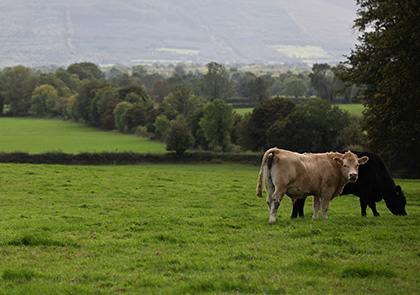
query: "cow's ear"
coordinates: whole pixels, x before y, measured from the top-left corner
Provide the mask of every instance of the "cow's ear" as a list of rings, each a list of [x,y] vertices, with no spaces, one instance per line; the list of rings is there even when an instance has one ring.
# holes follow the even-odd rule
[[[362,156],[364,157],[358,158],[358,163],[361,165],[365,164],[369,159],[367,156]]]
[[[341,157],[337,157],[337,156],[333,158],[335,162],[341,166],[343,163],[343,161]]]
[[[402,190],[400,186],[398,184],[395,189],[396,193],[396,194],[399,198],[402,192]]]

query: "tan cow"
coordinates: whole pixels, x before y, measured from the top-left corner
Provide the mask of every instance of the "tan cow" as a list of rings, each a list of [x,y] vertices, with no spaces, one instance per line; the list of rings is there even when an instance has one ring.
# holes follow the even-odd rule
[[[367,156],[359,158],[356,155],[349,151],[344,154],[336,153],[321,153],[317,154],[307,153],[302,154],[276,148],[271,148],[265,152],[260,169],[256,193],[258,197],[262,198],[262,178],[264,172],[265,178],[265,186],[267,193],[267,202],[270,212],[270,217],[269,222],[275,222],[277,219],[276,214],[281,201],[285,193],[291,198],[293,203],[297,199],[312,195],[314,196],[313,205],[314,210],[313,219],[318,219],[318,212],[321,204],[323,219],[327,219],[327,212],[330,201],[341,193],[345,185],[349,182],[356,182],[358,177],[358,166],[369,161]]]

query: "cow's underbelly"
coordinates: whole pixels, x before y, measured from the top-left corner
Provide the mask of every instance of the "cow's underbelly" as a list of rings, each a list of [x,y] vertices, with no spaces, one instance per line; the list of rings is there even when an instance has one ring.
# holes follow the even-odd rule
[[[303,198],[309,195],[311,195],[310,191],[301,187],[293,186],[292,186],[288,188],[286,192],[287,196],[288,196],[292,199],[298,199]]]

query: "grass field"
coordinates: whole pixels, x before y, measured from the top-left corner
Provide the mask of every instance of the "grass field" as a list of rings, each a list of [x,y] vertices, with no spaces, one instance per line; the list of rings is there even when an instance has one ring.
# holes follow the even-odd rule
[[[265,200],[255,197],[258,166],[216,164],[197,165],[77,166],[11,164],[0,164],[0,294],[283,294],[418,294],[420,290],[420,215],[420,180],[396,180],[404,189],[407,200],[407,217],[393,216],[382,202],[377,205],[382,217],[375,218],[369,211],[367,217],[361,218],[358,198],[351,196],[341,196],[330,203],[329,220],[312,221],[309,216],[312,210],[309,201],[306,207],[306,219],[289,220],[292,206],[288,198],[284,199],[279,210],[279,222],[268,224],[269,215]]]
[[[65,121],[31,118],[18,118],[0,117],[0,132],[1,136],[0,145],[0,152],[14,152],[19,151],[33,154],[38,153],[57,151],[76,154],[82,152],[100,152],[104,151],[113,152],[118,152],[129,151],[143,153],[149,152],[154,153],[166,152],[165,144],[151,141],[147,139],[133,135],[122,134],[114,132],[106,132],[80,124]]]
[[[341,105],[336,105],[341,109],[347,111],[351,114],[354,114],[358,116],[362,116],[362,113],[364,109],[364,105],[360,104],[339,104]]]
[[[339,104],[341,105],[336,105],[340,107],[340,109],[347,111],[351,114],[354,114],[358,116],[362,116],[362,113],[364,109],[364,106],[361,104]],[[234,110],[236,111],[236,113],[243,115],[247,113],[252,112],[253,108],[238,108]]]

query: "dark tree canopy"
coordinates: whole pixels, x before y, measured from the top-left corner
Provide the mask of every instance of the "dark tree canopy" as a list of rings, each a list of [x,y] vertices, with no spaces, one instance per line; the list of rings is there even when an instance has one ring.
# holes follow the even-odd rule
[[[0,78],[0,101],[1,105],[0,109],[3,110],[3,104],[6,103],[10,104],[10,108],[9,113],[14,116],[23,116],[27,115],[30,108],[31,107],[30,102],[33,90],[34,90],[39,79],[37,75],[32,73],[29,69],[22,66],[17,66],[12,68],[10,67],[4,69]]]
[[[88,62],[81,62],[83,63],[78,63],[72,64],[69,66],[67,70],[69,73],[78,75],[80,80],[87,79],[91,80],[100,79],[104,79],[105,75],[104,74],[99,68],[98,66],[92,63]]]
[[[167,145],[166,148],[168,151],[175,151],[178,155],[182,155],[188,149],[192,146],[194,142],[194,138],[190,130],[187,122],[184,116],[180,114],[176,120],[171,121],[169,129],[166,136],[166,141]]]
[[[361,87],[361,94],[367,108],[364,114],[365,118],[364,128],[368,133],[370,141],[370,149],[382,155],[387,161],[408,171],[419,171],[420,161],[419,155],[420,145],[420,51],[420,2],[413,0],[356,0],[359,6],[358,17],[355,21],[355,28],[361,32],[359,43],[347,58],[347,67],[340,75],[342,79],[350,83],[354,83]]]
[[[341,86],[341,81],[334,75],[335,68],[330,66],[330,65],[325,63],[323,64],[314,64],[312,68],[312,73],[309,75],[312,85],[319,97],[328,100],[332,102],[334,100],[334,96]]]
[[[210,103],[203,107],[203,117],[200,121],[200,125],[203,130],[205,138],[209,141],[209,147],[216,150],[226,151],[231,142],[230,132],[233,127],[234,122],[233,109],[231,105],[229,105],[219,98]]]
[[[317,99],[299,105],[284,119],[277,120],[266,132],[268,146],[275,146],[282,148],[300,152],[317,152],[334,151],[343,149],[345,144],[342,134],[344,129],[349,123],[349,115],[341,110],[336,106],[332,106],[327,100]]]
[[[249,123],[248,130],[249,136],[247,144],[244,144],[246,148],[254,151],[262,149],[266,149],[270,147],[267,142],[266,133],[270,126],[278,120],[283,119],[295,109],[296,104],[288,99],[276,97],[271,99],[263,100],[253,111]]]
[[[209,101],[213,101],[216,99],[223,99],[227,97],[232,94],[233,88],[231,84],[226,77],[226,70],[224,66],[215,62],[207,63],[208,72],[203,76],[202,81],[202,88],[203,94]]]

